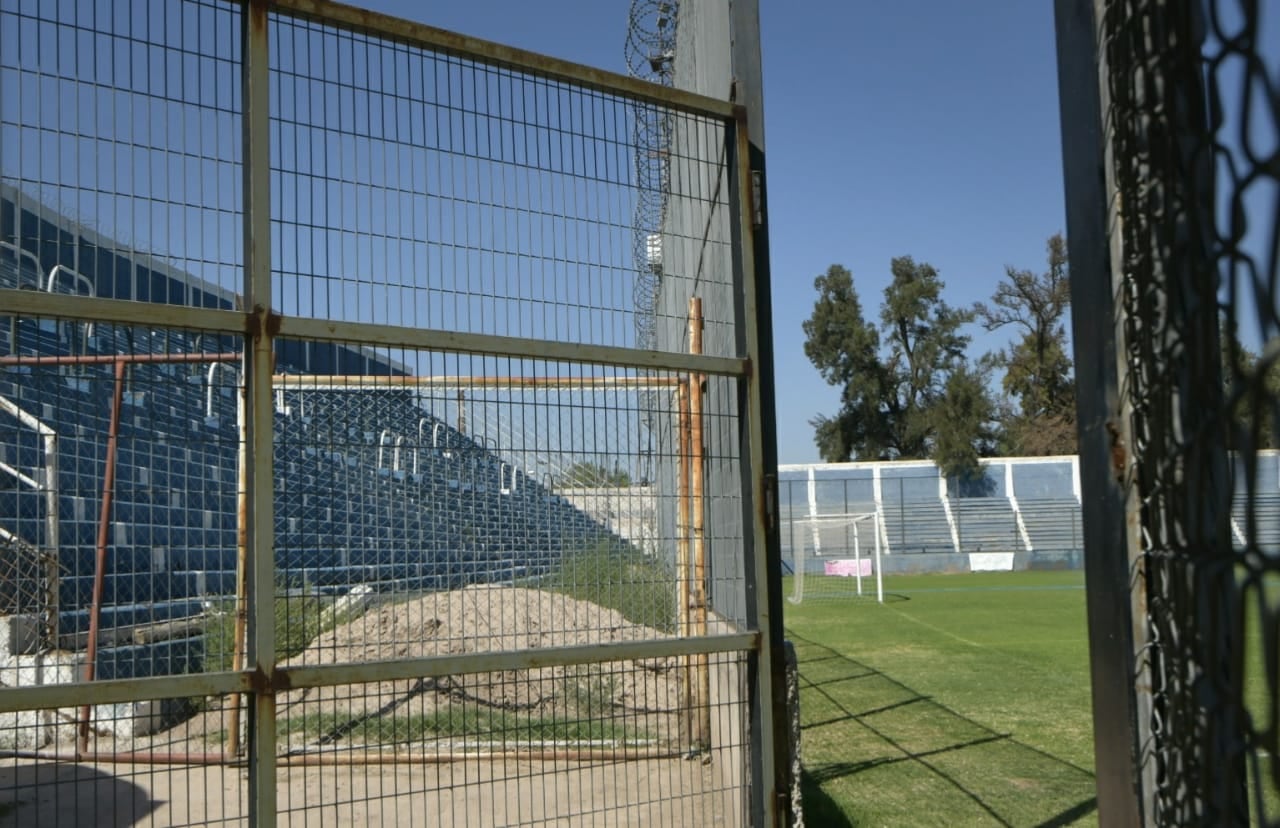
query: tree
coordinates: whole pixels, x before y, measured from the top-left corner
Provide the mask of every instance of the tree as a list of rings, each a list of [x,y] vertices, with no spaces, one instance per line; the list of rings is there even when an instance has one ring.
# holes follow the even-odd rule
[[[916,262],[909,256],[891,259],[892,282],[886,289],[880,316],[889,349],[885,369],[889,386],[882,402],[890,411],[890,446],[895,456],[905,458],[930,457],[936,426],[933,409],[943,394],[950,375],[964,365],[966,348],[971,338],[959,333],[960,326],[972,320],[972,313],[951,308],[940,296],[945,284],[931,265]]]
[[[840,411],[833,417],[818,415],[809,422],[815,429],[815,441],[824,460],[838,462],[854,456],[881,456],[887,445],[887,417],[880,405],[885,383],[884,367],[879,358],[879,336],[875,327],[866,323],[850,271],[839,265],[832,265],[826,273],[817,277],[814,284],[818,294],[811,317],[802,324],[806,335],[805,352],[828,384],[842,388]]]
[[[1220,343],[1222,358],[1224,400],[1230,410],[1231,425],[1228,440],[1231,448],[1245,451],[1277,448],[1280,431],[1280,360],[1273,359],[1268,363],[1240,342],[1236,324],[1224,320],[1220,332]]]
[[[984,495],[989,493],[976,487],[987,482],[981,468],[980,458],[992,455],[997,444],[994,426],[995,408],[988,389],[988,377],[984,368],[963,363],[948,376],[942,397],[931,412],[935,441],[933,458],[945,477],[955,479],[960,487],[959,495]]]
[[[630,475],[624,470],[616,466],[611,472],[604,464],[588,461],[578,461],[571,465],[563,474],[563,485],[570,488],[586,488],[627,487],[631,485]]]
[[[818,296],[811,317],[802,324],[806,335],[805,352],[828,383],[841,389],[841,408],[835,416],[818,415],[811,422],[815,429],[815,442],[823,459],[835,463],[852,457],[889,459],[933,457],[937,442],[940,413],[948,399],[947,387],[953,374],[965,368],[964,352],[969,340],[959,329],[972,318],[969,312],[951,308],[941,297],[944,284],[933,267],[906,256],[891,260],[892,281],[885,291],[878,328],[866,321],[849,270],[836,264],[814,281]],[[952,401],[959,404],[959,384]]]
[[[1065,318],[1070,308],[1070,290],[1066,242],[1061,234],[1054,234],[1046,243],[1048,270],[1040,274],[1007,266],[1004,280],[999,283],[990,304],[978,303],[973,308],[979,323],[989,332],[1011,325],[1020,330],[1018,338],[1007,348],[994,355],[994,363],[1004,369],[1003,390],[1017,401],[1017,408],[1008,407],[1003,420],[1005,445],[1009,452],[1038,455],[1076,452],[1074,379],[1067,349]]]

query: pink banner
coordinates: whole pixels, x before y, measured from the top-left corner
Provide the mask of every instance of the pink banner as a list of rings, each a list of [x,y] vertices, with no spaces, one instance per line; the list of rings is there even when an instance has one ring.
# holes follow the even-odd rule
[[[841,576],[852,577],[860,574],[865,577],[870,577],[872,570],[871,559],[855,560],[851,559],[828,560],[824,564],[825,575],[832,576]]]

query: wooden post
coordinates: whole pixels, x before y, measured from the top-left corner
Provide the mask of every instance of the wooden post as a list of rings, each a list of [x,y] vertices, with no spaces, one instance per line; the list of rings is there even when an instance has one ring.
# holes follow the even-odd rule
[[[692,634],[697,637],[706,637],[708,630],[705,544],[705,499],[703,409],[703,391],[704,375],[695,373],[690,376],[689,389],[690,491],[689,506],[691,514],[692,594]],[[696,716],[693,738],[695,743],[705,748],[710,745],[709,670],[709,657],[705,654],[693,655],[694,669],[693,707]],[[702,355],[703,314],[701,297],[691,297],[689,301],[689,346],[691,354]]]

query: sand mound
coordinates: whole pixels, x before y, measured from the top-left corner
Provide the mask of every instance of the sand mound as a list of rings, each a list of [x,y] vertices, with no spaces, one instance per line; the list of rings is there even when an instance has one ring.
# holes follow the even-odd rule
[[[501,711],[543,721],[575,722],[607,720],[619,725],[618,729],[662,740],[674,736],[678,701],[677,658],[654,659],[450,676],[432,680],[404,680],[290,691],[279,697],[279,719],[289,723],[284,732],[301,734],[314,743],[314,728],[292,724],[295,719],[366,721],[373,717],[401,719],[436,715],[444,708],[489,718]],[[627,621],[618,612],[556,593],[513,587],[475,586],[379,606],[317,637],[302,653],[283,663],[289,666],[385,661],[426,656],[586,645],[665,638],[665,633]]]
[[[618,612],[557,593],[521,588],[479,585],[449,592],[435,593],[403,602],[383,605],[316,638],[303,653],[285,663],[290,665],[362,662],[448,654],[570,646],[664,638],[660,631],[630,622]]]

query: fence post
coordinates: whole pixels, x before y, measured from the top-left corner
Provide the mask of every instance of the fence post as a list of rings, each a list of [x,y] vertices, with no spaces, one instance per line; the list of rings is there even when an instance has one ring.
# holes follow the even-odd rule
[[[705,527],[706,506],[703,392],[704,375],[694,373],[689,376],[689,400],[690,486],[691,494],[689,508],[691,512],[693,635],[704,638],[708,632],[708,595],[706,570]],[[710,746],[710,706],[709,658],[704,654],[694,655],[695,673],[694,706],[696,725],[693,735],[695,743],[705,749]],[[690,297],[688,326],[690,354],[702,355],[703,350],[703,313],[701,297]]]
[[[1098,807],[1103,824],[1140,825],[1152,819],[1152,769],[1142,767],[1140,756],[1150,709],[1149,693],[1138,693],[1137,653],[1147,645],[1145,623],[1133,602],[1144,600],[1139,540],[1125,519],[1127,503],[1121,480],[1130,424],[1119,399],[1120,371],[1115,328],[1117,282],[1123,278],[1110,246],[1108,215],[1113,190],[1102,120],[1108,77],[1096,40],[1095,0],[1056,0],[1055,14],[1067,225],[1072,274],[1073,336],[1076,368],[1081,505],[1083,521]]]
[[[269,51],[268,0],[251,0],[242,11],[244,279],[244,291],[251,341],[245,343],[247,410],[250,467],[247,528],[250,557],[250,642],[248,667],[255,675],[249,739],[249,825],[267,828],[276,824],[276,700],[272,680],[276,662],[273,470],[273,407],[272,403],[273,341],[269,317],[272,312],[270,242]]]

